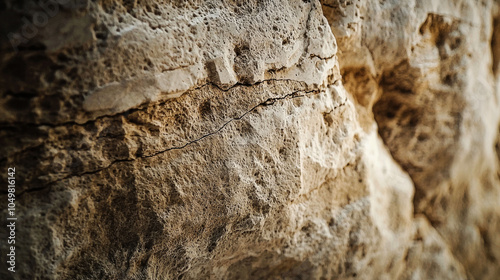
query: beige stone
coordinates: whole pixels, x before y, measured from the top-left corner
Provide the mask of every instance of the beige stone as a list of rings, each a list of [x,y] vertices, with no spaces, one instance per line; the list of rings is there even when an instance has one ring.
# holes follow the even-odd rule
[[[498,1],[298,1],[101,1],[76,6],[70,1],[64,5],[14,51],[6,35],[0,39],[0,104],[1,170],[16,166],[17,262],[15,275],[2,268],[1,279],[428,279],[495,279],[500,272],[500,107],[499,45],[500,10]],[[38,3],[7,1],[0,24],[9,33],[22,32],[22,18],[44,10]],[[7,242],[2,242],[2,263],[6,263]],[[1,201],[8,201],[4,188]]]

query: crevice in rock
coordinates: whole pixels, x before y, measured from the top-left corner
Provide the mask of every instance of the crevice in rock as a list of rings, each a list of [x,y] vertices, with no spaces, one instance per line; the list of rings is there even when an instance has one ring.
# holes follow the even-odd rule
[[[231,123],[243,119],[247,115],[255,110],[260,107],[270,106],[277,102],[281,100],[305,97],[306,96],[312,93],[318,93],[320,90],[313,90],[307,91],[299,90],[283,96],[281,97],[269,98],[263,102],[256,105],[238,117],[233,118],[226,122],[224,124],[214,131],[203,135],[180,146],[176,146],[172,147],[156,152],[152,154],[140,156],[141,157],[122,159],[113,161],[105,167],[100,168],[96,170],[84,172],[79,174],[72,174],[48,183],[41,187],[28,189],[22,192],[18,195],[19,197],[26,193],[30,193],[40,191],[49,188],[50,186],[62,181],[69,179],[73,177],[79,177],[87,175],[95,174],[103,171],[109,168],[118,163],[123,162],[131,162],[139,159],[150,158],[160,155],[173,150],[181,150],[206,138],[219,133],[227,126]],[[1,193],[6,194],[6,191]]]
[[[500,162],[500,125],[498,129],[497,141],[495,145],[495,149],[497,154],[498,159]]]
[[[130,114],[144,109],[152,104],[162,105],[172,101],[177,98],[172,98],[165,100],[145,103],[135,108],[128,109],[128,110],[114,114],[102,115],[88,120],[84,122],[79,122],[73,121],[57,123],[40,123],[18,122],[0,123],[0,128],[6,129],[18,126],[27,126],[34,127],[47,126],[53,128],[64,126],[77,125],[82,126],[100,120],[113,117],[122,116],[126,116]],[[306,82],[289,79],[266,79],[252,84],[248,83],[237,83],[227,88],[223,88],[216,84],[212,82],[208,82],[194,88],[188,90],[183,94],[186,94],[198,90],[202,89],[208,86],[212,86],[222,91],[227,92],[231,90],[236,87],[250,87],[264,83],[273,82],[291,82],[298,83],[305,86],[307,88]]]
[[[134,112],[139,111],[144,109],[152,104],[162,105],[172,101],[177,98],[173,98],[155,102],[149,102],[119,113],[113,114],[102,115],[88,120],[84,122],[80,122],[72,121],[57,123],[32,123],[24,122],[0,123],[0,129],[6,129],[22,125],[23,126],[27,126],[36,127],[45,126],[53,128],[64,126],[68,126],[75,125],[82,126],[103,119],[119,116],[126,116]],[[289,79],[264,79],[266,80],[259,81],[255,83],[237,83],[227,88],[223,88],[216,84],[212,82],[207,82],[201,85],[188,90],[183,94],[186,94],[198,90],[202,89],[208,86],[212,86],[222,91],[227,92],[232,89],[236,87],[249,87],[257,85],[264,83],[273,82],[294,82],[303,85],[307,88],[306,82]]]
[[[493,19],[493,30],[491,39],[491,43],[492,63],[492,71],[495,77],[499,75],[500,73],[500,19],[500,14]]]
[[[318,55],[314,54],[312,54],[311,53],[310,58],[317,58],[321,60],[329,60],[334,58],[335,56],[336,58],[336,54],[332,55],[328,57],[322,57]]]
[[[322,3],[322,7],[323,6],[333,9],[338,9],[338,6],[333,6],[332,4]]]

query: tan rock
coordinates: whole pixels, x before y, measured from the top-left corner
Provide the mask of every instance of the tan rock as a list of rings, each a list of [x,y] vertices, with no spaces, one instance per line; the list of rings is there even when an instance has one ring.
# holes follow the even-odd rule
[[[84,3],[68,1],[50,7],[30,1],[6,1],[0,26],[8,33],[0,39],[0,104],[1,170],[16,166],[16,274],[1,269],[0,279],[465,279],[494,279],[500,272],[500,146],[499,1],[322,1],[102,1]],[[23,19],[44,12],[48,23],[36,25],[33,34],[23,34]],[[2,242],[2,263],[6,263],[7,242]],[[7,201],[7,192],[2,190],[2,201]]]

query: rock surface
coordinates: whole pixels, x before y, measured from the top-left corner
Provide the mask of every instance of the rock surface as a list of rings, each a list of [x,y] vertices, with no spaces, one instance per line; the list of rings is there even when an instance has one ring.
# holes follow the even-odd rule
[[[5,1],[0,3],[0,127],[2,180],[7,181],[7,167],[16,167],[16,273],[0,270],[1,279],[442,279],[495,279],[500,273],[500,9],[499,1],[333,1],[114,1]],[[8,242],[1,242],[1,262],[6,265]],[[7,201],[7,190],[2,188],[1,201]],[[6,207],[2,206],[2,216],[8,216]]]

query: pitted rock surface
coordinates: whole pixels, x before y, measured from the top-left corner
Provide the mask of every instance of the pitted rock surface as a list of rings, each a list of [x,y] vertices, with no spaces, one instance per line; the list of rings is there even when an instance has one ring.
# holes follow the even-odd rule
[[[0,140],[0,170],[16,166],[17,256],[16,274],[1,269],[0,279],[495,279],[500,273],[500,5],[499,1],[345,1],[341,0],[307,1],[153,1],[4,1],[0,5]],[[2,241],[1,262],[6,265],[8,244]],[[1,201],[7,201],[7,191],[2,188]],[[47,22],[40,22],[40,12],[47,16]],[[2,206],[2,216],[7,217],[7,208]]]

